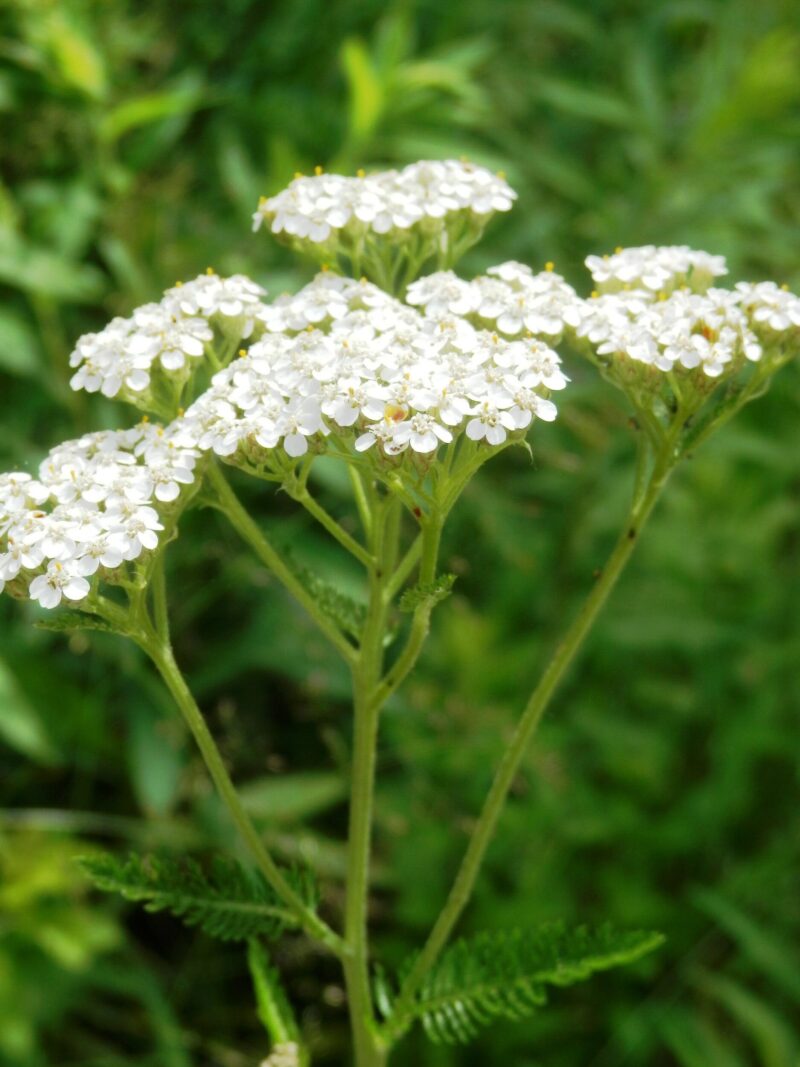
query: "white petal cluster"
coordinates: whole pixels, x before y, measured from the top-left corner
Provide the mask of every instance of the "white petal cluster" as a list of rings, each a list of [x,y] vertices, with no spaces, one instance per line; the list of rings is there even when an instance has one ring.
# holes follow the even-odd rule
[[[286,189],[275,196],[262,199],[253,217],[254,231],[266,223],[273,232],[317,244],[325,243],[340,231],[382,234],[410,229],[426,221],[439,221],[462,211],[481,217],[509,210],[517,196],[504,179],[484,168],[467,162],[448,161],[420,161],[404,168],[355,177],[319,173],[312,176],[297,176]]]
[[[427,316],[435,318],[451,315],[466,315],[509,337],[516,337],[527,332],[552,337],[560,335],[566,326],[576,326],[580,320],[580,302],[574,289],[548,263],[548,269],[536,274],[524,264],[511,261],[489,268],[487,274],[466,282],[451,271],[441,271],[415,281],[409,286],[406,298],[410,304],[423,308]]]
[[[747,360],[755,362],[761,359],[763,348],[743,307],[740,292],[713,288],[702,294],[678,289],[663,299],[655,299],[643,290],[600,295],[583,303],[583,319],[575,331],[578,338],[587,338],[602,356],[622,356],[665,372],[681,367],[687,370],[699,369],[709,378],[720,377],[728,368]]]
[[[775,332],[780,332],[800,327],[800,297],[789,291],[787,286],[779,286],[774,282],[769,281],[758,283],[738,283],[736,288],[741,304],[751,316],[754,323]]]
[[[145,422],[130,430],[96,432],[56,447],[42,463],[36,479],[22,472],[0,475],[0,592],[7,582],[46,608],[58,607],[62,599],[82,601],[90,594],[90,579],[102,569],[113,571],[157,547],[164,514],[177,501],[184,488],[193,482],[198,452],[177,443],[175,427],[165,429]]]
[[[214,337],[213,325],[235,319],[237,332],[245,338],[250,336],[263,306],[264,289],[240,274],[226,279],[208,272],[196,279],[168,290],[161,301],[138,307],[129,318],[116,317],[101,332],[86,334],[80,338],[70,358],[70,366],[76,370],[70,382],[73,389],[101,393],[110,398],[123,394],[136,396],[149,388],[155,365],[168,376],[185,376],[189,366],[202,358]]]
[[[448,270],[424,277],[409,286],[407,300],[435,319],[450,315],[466,315],[472,323],[490,327],[509,338],[532,334],[549,340],[564,334],[590,343],[602,357],[620,356],[665,372],[679,367],[714,379],[748,361],[759,361],[773,334],[800,327],[800,298],[772,282],[738,284],[733,291],[708,286],[713,277],[726,272],[724,258],[684,247],[618,249],[612,257],[590,257],[587,261],[600,288],[584,301],[548,263],[545,271],[536,274],[523,264],[510,261],[488,269],[486,275],[467,282]]]
[[[589,256],[585,261],[597,288],[602,292],[613,292],[626,287],[643,289],[654,293],[667,291],[681,285],[688,284],[695,290],[706,288],[718,277],[728,273],[725,257],[694,250],[686,246],[645,246],[616,249],[613,255]]]
[[[477,329],[460,317],[429,319],[369,284],[323,273],[301,292],[276,304],[265,316],[269,331],[247,353],[213,377],[211,388],[190,407],[181,421],[181,440],[191,447],[229,457],[247,442],[268,450],[280,447],[289,458],[303,456],[312,445],[319,450],[332,432],[340,437],[351,432],[356,451],[366,451],[377,445],[386,456],[407,452],[431,454],[463,430],[469,438],[501,446],[511,433],[526,429],[534,417],[552,421],[557,411],[548,394],[567,385],[557,354],[541,341],[529,338],[511,341]]]

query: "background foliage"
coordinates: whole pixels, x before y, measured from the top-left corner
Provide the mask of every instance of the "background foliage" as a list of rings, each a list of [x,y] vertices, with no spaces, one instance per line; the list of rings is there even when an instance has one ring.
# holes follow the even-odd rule
[[[800,284],[800,16],[793,0],[678,0],[637,6],[624,0],[419,3],[230,0],[226,3],[104,0],[4,0],[0,15],[0,468],[30,467],[50,445],[92,426],[124,424],[130,413],[69,393],[66,360],[74,337],[206,267],[251,272],[275,294],[309,276],[276,246],[248,232],[255,199],[317,163],[339,170],[462,153],[507,172],[521,199],[463,265],[466,272],[512,256],[538,266],[547,258],[582,287],[582,257],[622,244],[684,242],[728,255],[733,276]],[[470,1050],[429,1049],[408,1039],[397,1064],[577,1067],[796,1067],[800,1053],[800,926],[797,732],[800,566],[800,373],[792,367],[760,401],[680,472],[609,609],[547,721],[521,775],[466,930],[554,919],[661,928],[668,945],[637,967],[558,994],[533,1021],[486,1033]],[[264,1054],[242,955],[172,921],[90,893],[74,857],[104,846],[190,848],[200,855],[230,844],[228,829],[167,699],[132,650],[104,635],[64,638],[33,629],[24,609],[0,602],[0,1063],[5,1067],[246,1067]],[[378,814],[375,925],[385,960],[402,960],[440,903],[502,743],[553,640],[600,563],[624,509],[632,465],[623,409],[605,385],[572,361],[573,384],[559,424],[536,435],[534,465],[521,454],[501,457],[474,484],[450,531],[448,569],[460,574],[418,676],[395,699],[386,717]],[[295,608],[207,513],[196,514],[172,558],[177,648],[265,835],[289,858],[301,856],[321,870],[329,903],[339,895],[348,731],[346,680]],[[346,1021],[335,970],[293,940],[278,959],[322,1065],[341,1063]],[[340,561],[286,502],[259,489],[252,504],[323,571]],[[336,470],[322,470],[322,488],[333,510],[347,507]]]

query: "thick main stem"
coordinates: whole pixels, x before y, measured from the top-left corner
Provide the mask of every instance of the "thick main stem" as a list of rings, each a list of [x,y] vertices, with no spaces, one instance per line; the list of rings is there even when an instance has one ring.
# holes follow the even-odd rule
[[[668,442],[656,462],[645,491],[636,497],[624,527],[604,568],[577,616],[565,634],[531,696],[498,768],[445,905],[434,925],[427,941],[405,981],[395,1008],[396,1019],[401,1020],[425,976],[434,964],[448,941],[471,895],[486,852],[513,783],[528,747],[554,692],[582,646],[584,640],[633,552],[639,536],[665,485],[674,464],[672,442]],[[390,1036],[396,1036],[390,1024],[388,1028]]]
[[[368,917],[370,849],[379,718],[382,704],[374,701],[373,696],[381,675],[387,612],[384,590],[385,583],[395,564],[398,536],[398,503],[392,500],[379,500],[373,494],[370,527],[370,547],[376,562],[369,579],[369,600],[358,657],[352,668],[354,707],[354,742],[352,763],[345,922],[345,940],[349,953],[344,963],[353,1038],[355,1067],[382,1067],[389,1053],[378,1032],[373,1013],[369,974]]]

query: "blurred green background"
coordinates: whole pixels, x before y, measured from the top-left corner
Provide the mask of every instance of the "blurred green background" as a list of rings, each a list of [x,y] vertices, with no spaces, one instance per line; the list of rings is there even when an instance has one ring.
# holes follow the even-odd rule
[[[505,171],[521,198],[462,266],[466,273],[513,256],[539,267],[547,258],[585,291],[582,257],[630,243],[687,243],[729,256],[733,280],[771,278],[800,287],[800,15],[795,0],[436,2],[257,0],[3,0],[0,16],[0,469],[31,468],[50,445],[90,428],[129,424],[132,413],[69,393],[67,359],[74,338],[206,268],[249,272],[276,294],[309,278],[308,271],[249,225],[256,199],[318,163],[338,170],[461,154]],[[800,697],[800,372],[791,366],[764,397],[682,469],[528,759],[466,925],[473,930],[557,918],[663,929],[668,945],[638,967],[559,994],[532,1022],[490,1032],[469,1050],[435,1050],[413,1037],[398,1051],[397,1065],[443,1067],[796,1067],[800,1061],[800,835],[797,708]],[[0,602],[0,1056],[3,1067],[252,1067],[265,1054],[239,949],[220,947],[172,922],[90,894],[73,857],[95,848],[228,848],[230,835],[197,759],[158,685],[132,650],[103,635],[65,639],[32,628],[30,611]],[[626,507],[632,452],[619,397],[573,360],[559,423],[535,435],[535,462],[509,454],[483,472],[462,503],[446,543],[447,567],[460,575],[456,594],[439,610],[425,663],[387,711],[383,737],[373,918],[379,955],[395,964],[419,941],[441,900],[504,740],[551,646],[603,559]],[[304,856],[320,869],[333,907],[340,896],[348,718],[346,680],[303,618],[214,517],[194,514],[171,558],[177,650],[261,827],[279,853]],[[347,1025],[337,970],[296,940],[278,958],[321,1065],[343,1064]],[[286,502],[263,487],[251,493],[252,507],[322,570],[339,573],[339,558]],[[329,476],[320,487],[333,511],[347,510],[345,487]]]

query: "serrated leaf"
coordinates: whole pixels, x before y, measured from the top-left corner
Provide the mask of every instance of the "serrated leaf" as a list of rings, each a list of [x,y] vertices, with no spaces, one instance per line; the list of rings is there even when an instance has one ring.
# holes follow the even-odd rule
[[[431,582],[417,584],[404,592],[400,599],[399,605],[401,612],[414,612],[418,607],[428,604],[432,607],[450,595],[457,576],[449,572],[438,576]]]
[[[301,583],[327,617],[345,633],[355,638],[360,637],[366,616],[365,607],[329,583],[298,561],[291,549],[285,546],[282,553],[293,574]]]
[[[198,863],[189,858],[175,859],[132,854],[124,859],[108,854],[80,859],[82,868],[98,888],[110,892],[117,892],[129,900],[143,903],[148,912],[168,911],[190,926],[197,926],[210,936],[225,941],[244,941],[254,937],[277,938],[284,930],[297,926],[297,921],[259,872],[250,872],[232,859],[216,857],[207,875]],[[313,876],[306,868],[284,872],[287,879],[304,902],[312,909],[317,905],[317,891]]]
[[[595,929],[584,927],[569,929],[562,924],[554,924],[531,931],[485,933],[459,941],[446,951],[424,980],[411,1005],[399,1018],[389,1014],[388,1030],[398,1036],[415,1020],[420,1020],[428,1036],[436,1043],[456,1043],[470,1041],[484,1027],[498,1019],[519,1020],[529,1015],[547,1002],[546,985],[567,986],[586,979],[594,973],[632,962],[661,944],[664,938],[659,933],[643,931],[620,932],[608,925]],[[381,1001],[384,1005],[390,998],[384,981],[381,987]]]

